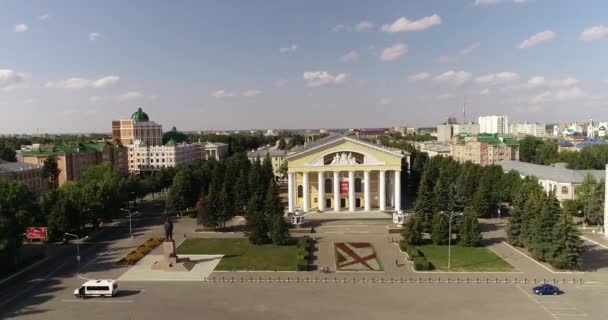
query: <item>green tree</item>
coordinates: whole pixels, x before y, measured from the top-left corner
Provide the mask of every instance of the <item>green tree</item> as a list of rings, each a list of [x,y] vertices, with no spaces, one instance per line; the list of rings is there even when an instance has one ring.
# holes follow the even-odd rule
[[[552,265],[559,269],[575,269],[580,268],[582,261],[581,256],[584,250],[583,241],[580,237],[580,231],[577,229],[572,220],[572,216],[567,211],[562,211],[558,221],[553,230],[553,239],[551,257]]]
[[[402,234],[403,238],[407,244],[412,245],[417,245],[421,244],[422,240],[420,220],[417,214],[412,214],[409,218],[407,222],[405,223],[404,228]]]
[[[237,214],[244,215],[245,211],[249,197],[247,181],[246,176],[243,172],[237,179],[234,189],[234,196],[235,194],[234,203],[234,207]]]
[[[16,156],[16,151],[12,148],[7,146],[3,146],[5,147],[0,148],[0,159],[3,160],[10,162],[15,162],[17,161]]]
[[[283,216],[279,215],[271,215],[271,229],[270,236],[273,243],[277,245],[284,245],[288,243],[290,238],[289,229],[288,225]]]
[[[278,143],[278,149],[282,150],[286,150],[287,145],[285,140],[284,138],[280,138],[279,142]]]
[[[279,168],[279,172],[281,175],[281,179],[286,179],[288,174],[288,162],[287,160],[283,160]]]
[[[460,233],[461,237],[459,243],[461,245],[467,247],[478,247],[481,243],[481,232],[479,228],[477,215],[476,212],[469,207],[465,212],[461,220],[461,228]]]
[[[61,172],[61,171],[58,166],[57,160],[52,156],[50,156],[43,162],[42,175],[43,177],[48,180],[50,186],[55,188],[58,184],[58,178]]]
[[[477,189],[473,197],[470,208],[471,214],[473,214],[477,217],[487,217],[489,212],[490,207],[489,194],[489,190],[485,184],[481,184]]]
[[[534,220],[533,227],[533,233],[531,234],[530,241],[528,248],[534,257],[539,260],[551,262],[551,255],[553,243],[555,241],[553,231],[561,211],[560,204],[552,191],[548,196],[544,197],[544,203],[537,218]]]
[[[269,219],[275,216],[283,216],[284,212],[284,208],[279,197],[276,184],[272,179],[266,194],[263,211],[268,215]]]
[[[196,202],[196,199],[200,190],[196,190],[194,185],[195,185],[190,169],[186,167],[178,171],[173,180],[167,198],[167,205],[170,210],[182,211],[194,206]]]
[[[433,217],[432,229],[432,233],[431,238],[432,242],[437,245],[444,245],[448,244],[449,236],[449,222],[446,216],[437,212]]]
[[[268,225],[266,217],[262,211],[256,211],[248,215],[247,222],[247,226],[249,234],[249,240],[252,244],[259,245],[265,244],[269,242],[268,233],[269,232]]]
[[[434,202],[433,195],[429,187],[429,182],[424,175],[419,186],[418,191],[418,196],[415,203],[415,211],[421,219],[422,228],[426,231],[430,231],[432,226],[435,203]]]

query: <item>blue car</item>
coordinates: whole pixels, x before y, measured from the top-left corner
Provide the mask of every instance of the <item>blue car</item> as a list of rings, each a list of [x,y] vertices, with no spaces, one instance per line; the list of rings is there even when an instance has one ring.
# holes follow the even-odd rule
[[[544,284],[539,286],[532,288],[532,292],[537,295],[557,295],[561,292],[559,288],[555,286],[548,284]]]

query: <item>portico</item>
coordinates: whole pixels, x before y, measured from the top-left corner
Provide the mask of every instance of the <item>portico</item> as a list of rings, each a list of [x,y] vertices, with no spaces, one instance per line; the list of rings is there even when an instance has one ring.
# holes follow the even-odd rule
[[[370,211],[374,210],[389,211],[397,211],[401,209],[401,189],[402,159],[409,160],[409,155],[397,150],[393,150],[343,135],[335,134],[308,145],[302,150],[288,157],[288,209],[290,213],[298,209],[304,212],[315,211],[346,211],[351,212],[361,210]]]

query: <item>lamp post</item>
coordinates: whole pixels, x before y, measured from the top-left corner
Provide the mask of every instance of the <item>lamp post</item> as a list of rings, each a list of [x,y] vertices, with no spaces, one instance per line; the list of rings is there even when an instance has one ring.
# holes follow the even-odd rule
[[[463,214],[460,212],[454,212],[452,211],[448,214],[442,211],[439,213],[447,217],[448,217],[449,223],[449,229],[448,248],[448,271],[450,271],[451,267],[451,247],[452,229],[451,224],[452,226],[452,218],[455,216],[460,216]]]
[[[78,273],[80,269],[80,262],[81,258],[79,248],[80,239],[79,239],[78,235],[69,233],[63,233],[67,236],[71,236],[76,238],[76,243],[77,253],[76,258],[78,269]],[[88,238],[88,236],[86,236],[82,239],[84,239]]]
[[[129,226],[130,238],[134,239],[132,232],[132,215],[137,213],[139,212],[135,212],[131,213],[131,211],[127,209],[121,208],[120,210],[127,212],[129,219]]]

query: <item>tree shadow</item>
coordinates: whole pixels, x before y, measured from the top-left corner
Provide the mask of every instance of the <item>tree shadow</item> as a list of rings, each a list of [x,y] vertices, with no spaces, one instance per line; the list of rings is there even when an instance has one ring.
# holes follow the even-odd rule
[[[582,254],[582,264],[581,271],[608,271],[608,250],[597,246],[589,245],[591,246],[587,246],[587,250]]]

